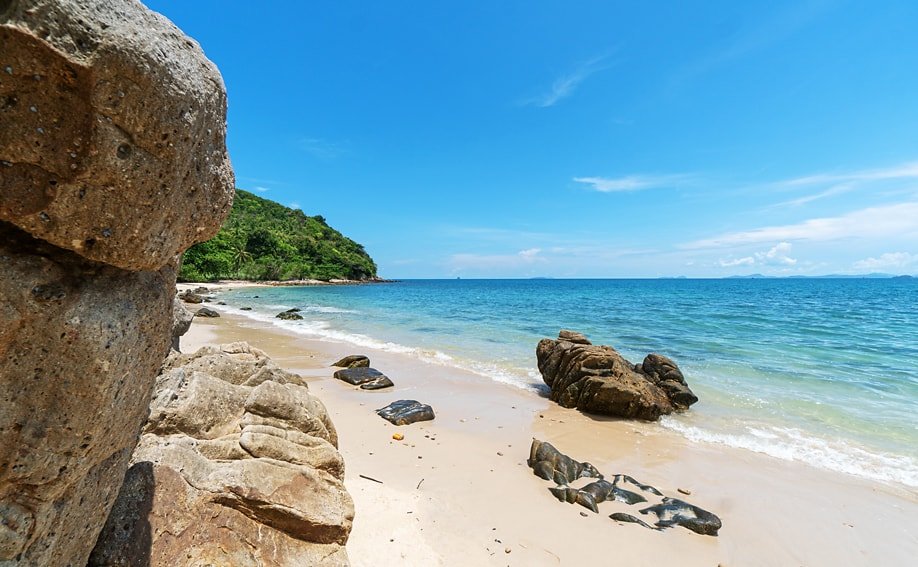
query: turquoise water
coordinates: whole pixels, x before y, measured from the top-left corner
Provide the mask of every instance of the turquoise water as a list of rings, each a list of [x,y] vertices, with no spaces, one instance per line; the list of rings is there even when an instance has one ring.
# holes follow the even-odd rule
[[[565,328],[586,333],[595,344],[610,344],[632,361],[640,361],[647,352],[661,352],[677,361],[700,400],[689,412],[664,418],[659,425],[699,442],[721,443],[868,478],[918,486],[918,280],[793,279],[789,280],[416,280],[383,285],[239,289],[222,295],[231,311],[284,327],[310,337],[350,342],[372,356],[372,349],[398,352],[437,364],[467,369],[487,378],[537,393],[545,391],[537,370],[534,351],[538,341]],[[272,316],[289,307],[302,307],[304,321],[284,322]],[[237,311],[240,306],[251,306],[254,311]]]

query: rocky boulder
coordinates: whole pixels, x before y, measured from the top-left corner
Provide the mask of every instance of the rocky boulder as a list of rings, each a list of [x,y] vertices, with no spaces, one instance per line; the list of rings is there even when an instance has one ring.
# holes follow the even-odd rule
[[[394,386],[393,382],[385,375],[381,372],[373,368],[365,367],[353,367],[339,370],[334,373],[334,378],[351,384],[356,385],[365,390],[372,390],[381,389]]]
[[[233,177],[225,145],[226,96],[221,76],[196,43],[163,17],[130,0],[8,0],[0,3],[0,45],[4,46],[0,63],[0,108],[3,118],[0,130],[0,219],[14,224],[38,238],[91,259],[132,271],[155,270],[172,261],[190,245],[215,235],[228,211],[233,197]]]
[[[157,380],[150,416],[115,505],[88,565],[225,565],[244,566],[348,565],[345,547],[353,517],[353,504],[343,484],[344,463],[337,449],[337,435],[322,403],[312,395],[300,377],[276,366],[263,352],[242,342],[203,349],[192,355],[171,354]]]
[[[377,410],[377,414],[384,419],[395,425],[408,425],[420,421],[426,421],[435,419],[435,415],[431,406],[419,402],[415,400],[398,400],[390,404],[383,408]]]
[[[225,94],[219,73],[195,44],[165,19],[130,0],[0,0],[0,323],[0,565],[83,565],[113,503],[147,412],[155,376],[168,351],[172,336],[175,259],[188,246],[216,233],[230,207],[234,183],[225,148]]]
[[[184,335],[189,330],[193,320],[194,314],[184,307],[183,303],[176,297],[173,301],[173,322],[171,335],[172,339],[172,343],[171,348],[176,351],[180,351],[180,337]]]
[[[370,367],[370,361],[368,357],[364,355],[348,355],[336,362],[331,366],[345,368],[353,368]]]
[[[215,318],[220,317],[219,312],[207,307],[202,307],[196,311],[195,315],[196,317],[211,318]]]
[[[682,373],[672,360],[662,355],[649,354],[641,364],[632,364],[611,347],[593,345],[583,334],[562,330],[557,340],[545,339],[539,342],[536,351],[538,366],[544,381],[551,389],[550,398],[565,407],[574,407],[587,412],[619,417],[655,420],[662,415],[687,408],[698,399],[688,387]]]

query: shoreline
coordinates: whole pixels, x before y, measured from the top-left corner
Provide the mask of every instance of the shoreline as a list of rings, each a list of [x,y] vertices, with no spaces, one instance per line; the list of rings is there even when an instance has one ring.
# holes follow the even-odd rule
[[[327,406],[341,437],[340,449],[347,464],[346,484],[354,499],[358,513],[348,548],[354,565],[553,565],[595,561],[613,549],[617,562],[634,566],[672,560],[681,565],[766,565],[903,564],[918,551],[918,542],[906,529],[918,516],[918,496],[907,488],[852,477],[725,446],[693,442],[653,424],[598,418],[560,407],[534,394],[457,369],[433,365],[395,353],[374,351],[328,340],[311,339],[225,311],[218,319],[196,319],[181,345],[187,353],[203,345],[244,340],[268,353],[277,363],[308,378],[311,388]],[[724,526],[718,537],[701,536],[678,527],[661,533],[609,520],[608,513],[631,510],[606,502],[597,514],[580,515],[585,508],[559,502],[546,491],[549,484],[534,476],[525,463],[532,437],[547,441],[572,458],[593,463],[608,476],[622,472],[661,489],[666,495],[679,497],[679,487],[692,492],[685,499],[720,516]],[[331,378],[330,362],[360,350],[396,383],[394,390],[362,392]],[[437,419],[395,429],[372,411],[402,397],[433,405]],[[392,441],[391,434],[397,430],[405,434],[404,442]],[[384,481],[380,485],[359,475]]]

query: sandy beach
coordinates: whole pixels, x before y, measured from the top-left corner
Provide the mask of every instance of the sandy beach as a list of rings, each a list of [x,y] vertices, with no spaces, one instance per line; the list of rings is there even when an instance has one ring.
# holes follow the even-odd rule
[[[655,424],[599,418],[561,407],[538,395],[452,368],[427,363],[403,355],[359,349],[345,343],[307,339],[225,311],[220,318],[196,318],[180,347],[187,353],[204,345],[245,341],[267,352],[282,366],[307,377],[312,391],[325,403],[336,426],[347,469],[345,483],[355,502],[356,516],[347,549],[354,566],[419,565],[684,565],[688,566],[825,565],[907,565],[918,555],[918,495],[907,487],[873,482],[729,447],[692,442]],[[698,535],[678,526],[661,532],[610,520],[609,514],[619,511],[635,513],[637,508],[614,502],[602,503],[597,515],[577,505],[558,502],[547,490],[551,484],[535,476],[526,463],[532,438],[548,441],[574,459],[591,462],[608,477],[621,472],[717,514],[724,523],[718,537]],[[394,388],[371,393],[333,379],[330,364],[348,354],[364,354],[396,384]],[[397,399],[414,399],[434,406],[436,420],[395,428],[373,411]],[[404,441],[392,440],[396,431],[404,434]]]

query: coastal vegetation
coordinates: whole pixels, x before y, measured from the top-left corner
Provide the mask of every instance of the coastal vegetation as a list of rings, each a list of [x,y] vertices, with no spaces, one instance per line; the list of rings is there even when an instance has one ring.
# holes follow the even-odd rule
[[[220,279],[236,279],[257,281],[310,279],[325,280],[337,279],[368,280],[376,277],[376,265],[361,245],[328,226],[323,216],[308,216],[298,209],[292,209],[242,190],[237,189],[230,215],[216,236],[210,240],[193,246],[185,252],[179,276],[180,281],[208,281]]]

